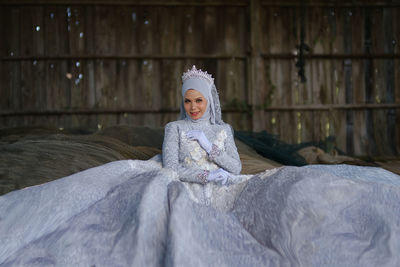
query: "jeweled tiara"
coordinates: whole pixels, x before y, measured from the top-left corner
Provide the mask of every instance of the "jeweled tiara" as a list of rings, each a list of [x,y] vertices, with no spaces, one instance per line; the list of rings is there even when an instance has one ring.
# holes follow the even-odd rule
[[[214,78],[212,78],[211,74],[208,74],[206,70],[206,72],[204,72],[200,69],[196,69],[195,65],[193,65],[192,69],[188,69],[188,71],[183,73],[182,78],[182,82],[184,82],[189,79],[194,78],[201,78],[211,85],[214,83]]]

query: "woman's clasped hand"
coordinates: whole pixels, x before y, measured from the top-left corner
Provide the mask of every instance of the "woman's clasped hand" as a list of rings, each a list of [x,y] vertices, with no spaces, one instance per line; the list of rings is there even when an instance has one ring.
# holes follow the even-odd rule
[[[189,130],[186,135],[188,139],[198,141],[199,144],[209,155],[212,149],[212,144],[205,135],[203,131],[199,130]]]
[[[228,172],[221,168],[218,169],[210,172],[209,175],[207,179],[209,181],[213,181],[217,182],[221,181],[221,184],[224,185],[227,183],[228,179],[230,176],[229,172]]]

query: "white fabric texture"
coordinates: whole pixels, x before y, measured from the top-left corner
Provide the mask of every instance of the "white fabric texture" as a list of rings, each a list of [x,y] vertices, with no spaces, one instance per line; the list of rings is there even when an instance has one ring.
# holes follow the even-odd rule
[[[179,181],[177,173],[161,166],[161,162],[150,161],[127,160],[114,162],[94,168],[48,183],[12,192],[0,197],[0,266],[219,266],[372,266],[398,266],[400,245],[400,176],[378,168],[350,166],[346,165],[297,167],[283,167],[252,176],[235,176],[234,183],[227,186],[218,186],[209,182],[205,187],[212,186],[209,202],[202,203],[195,188],[203,185]]]
[[[210,171],[222,168],[231,173],[235,174],[239,174],[241,170],[241,165],[240,158],[234,140],[231,127],[227,124],[212,124],[207,121],[194,123],[186,119],[168,123],[165,128],[163,147],[162,153],[163,161],[163,166],[177,172],[180,180],[183,181],[197,183],[202,183],[201,176],[204,171]],[[199,130],[203,131],[208,140],[217,148],[218,153],[212,153],[212,157],[203,149],[197,141],[188,139],[186,133],[192,130]]]

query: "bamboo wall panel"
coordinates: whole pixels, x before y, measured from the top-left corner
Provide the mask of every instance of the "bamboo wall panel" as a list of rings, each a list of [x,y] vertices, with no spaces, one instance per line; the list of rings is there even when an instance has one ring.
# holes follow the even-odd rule
[[[363,104],[400,104],[400,59],[373,56],[385,54],[400,55],[400,7],[358,3],[333,5],[324,3],[302,6],[300,1],[281,2],[253,0],[247,1],[195,4],[135,4],[131,2],[117,5],[87,4],[0,5],[1,22],[9,27],[0,28],[0,34],[6,41],[0,43],[0,72],[1,112],[51,112],[47,115],[1,115],[0,127],[11,127],[27,125],[44,125],[62,128],[101,128],[117,124],[131,124],[159,126],[177,118],[177,110],[181,101],[181,76],[183,71],[194,65],[213,74],[223,107],[226,111],[223,118],[236,129],[249,130],[265,130],[278,136],[285,142],[294,143],[323,140],[332,135],[339,149],[355,155],[396,155],[400,150],[400,109],[296,109],[296,107]],[[302,26],[304,27],[304,42],[309,48],[304,57],[306,82],[302,82],[296,64],[299,60]],[[288,107],[285,111],[274,108]],[[352,57],[360,54],[372,56]]]

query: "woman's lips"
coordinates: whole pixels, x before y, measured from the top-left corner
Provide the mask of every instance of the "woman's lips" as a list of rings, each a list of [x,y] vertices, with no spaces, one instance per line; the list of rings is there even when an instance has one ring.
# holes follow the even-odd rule
[[[199,112],[190,112],[191,117],[197,117],[199,114]]]

